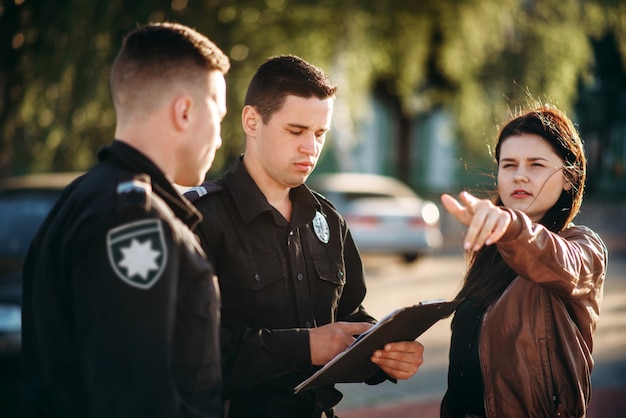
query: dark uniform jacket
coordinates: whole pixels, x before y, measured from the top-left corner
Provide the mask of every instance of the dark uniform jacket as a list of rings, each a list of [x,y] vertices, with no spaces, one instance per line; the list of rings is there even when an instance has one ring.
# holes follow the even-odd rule
[[[246,171],[240,159],[222,179],[191,190],[185,194],[205,216],[197,231],[203,246],[217,271],[222,299],[222,346],[225,395],[229,402],[229,417],[319,417],[323,411],[329,411],[342,397],[331,385],[293,395],[294,387],[315,371],[311,363],[308,329],[337,321],[374,321],[360,305],[366,293],[362,262],[344,220],[326,200],[302,185],[291,190],[292,212],[290,223],[270,204]]]
[[[498,300],[488,307],[482,318],[479,341],[480,364],[484,388],[484,408],[487,417],[584,417],[591,397],[591,383],[593,335],[598,322],[608,258],[606,247],[598,235],[585,226],[572,225],[556,235],[542,225],[534,224],[524,213],[508,209],[514,219],[505,234],[496,244],[504,260],[518,275]],[[455,406],[446,404],[447,395],[442,404],[442,417],[455,416],[448,411]],[[457,387],[447,390],[465,390]]]
[[[24,267],[22,416],[71,418],[102,417],[221,417],[221,374],[219,358],[219,293],[213,271],[190,228],[200,221],[198,212],[179,195],[161,171],[140,152],[117,140],[99,154],[100,163],[67,187],[33,241]]]

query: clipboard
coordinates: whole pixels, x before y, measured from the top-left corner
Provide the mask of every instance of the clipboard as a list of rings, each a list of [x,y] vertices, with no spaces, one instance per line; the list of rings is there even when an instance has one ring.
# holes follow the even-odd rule
[[[390,342],[407,341],[413,341],[438,321],[451,315],[462,301],[429,300],[414,305],[397,309],[386,316],[366,332],[362,334],[348,347],[310,377],[302,382],[294,388],[294,394],[325,385],[339,383],[360,383],[371,377],[381,369],[370,360],[372,353]]]

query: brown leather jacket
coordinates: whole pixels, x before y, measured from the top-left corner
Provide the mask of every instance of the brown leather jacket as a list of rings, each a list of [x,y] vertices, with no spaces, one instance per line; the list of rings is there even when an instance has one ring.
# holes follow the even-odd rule
[[[513,222],[497,245],[502,256],[518,275],[495,303],[488,307],[483,319],[479,346],[484,385],[485,409],[488,417],[584,417],[591,397],[591,383],[593,335],[598,322],[608,255],[605,245],[595,233],[587,227],[572,225],[557,235],[547,230],[544,226],[535,224],[522,212],[511,210]]]

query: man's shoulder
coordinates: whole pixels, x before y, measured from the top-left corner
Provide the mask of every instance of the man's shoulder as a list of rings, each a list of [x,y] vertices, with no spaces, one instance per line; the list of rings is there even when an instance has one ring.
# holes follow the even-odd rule
[[[193,187],[188,190],[184,193],[184,197],[191,202],[195,204],[202,199],[208,196],[216,194],[224,189],[222,183],[218,181],[211,180],[205,182],[198,186]]]
[[[67,241],[70,245],[83,246],[87,242],[98,242],[99,237],[105,234],[111,229],[136,220],[155,217],[153,211],[155,201],[150,182],[150,177],[143,175],[132,175],[117,169],[113,171],[97,167],[92,169],[67,186],[46,220],[45,228],[51,236],[56,236],[61,230],[64,235],[69,231],[73,231],[71,236]]]
[[[176,217],[172,210],[166,196],[160,196],[158,190],[160,185],[158,179],[148,173],[130,168],[99,164],[87,172],[80,183],[76,185],[71,197],[73,207],[87,215],[86,220],[98,217],[106,224],[114,226],[118,224],[145,218],[161,218],[168,220]]]
[[[324,215],[329,219],[333,219],[337,220],[342,223],[345,223],[345,219],[339,212],[333,203],[326,197],[322,194],[316,191],[312,190],[311,189],[311,193],[315,196],[319,203],[322,211]]]
[[[64,221],[73,221],[79,218],[86,218],[85,214],[96,213],[100,214],[106,210],[110,210],[111,206],[116,200],[116,178],[112,176],[110,172],[104,172],[99,165],[96,165],[74,180],[69,184],[65,188],[57,201],[56,207]]]
[[[318,200],[322,205],[329,207],[336,211],[336,207],[334,205],[327,197],[320,193],[314,190],[310,189],[309,189],[311,192]]]

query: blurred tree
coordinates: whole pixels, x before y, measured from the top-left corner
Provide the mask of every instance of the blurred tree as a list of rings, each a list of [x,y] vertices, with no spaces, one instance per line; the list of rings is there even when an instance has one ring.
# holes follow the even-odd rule
[[[590,80],[594,61],[594,43],[611,34],[621,57],[626,57],[626,11],[623,2],[612,0],[400,0],[389,2],[366,2],[355,0],[178,0],[143,2],[83,0],[47,1],[43,0],[0,0],[0,95],[0,175],[30,171],[84,169],[93,162],[95,150],[111,140],[115,120],[108,90],[109,68],[125,33],[137,24],[153,21],[173,20],[193,26],[213,39],[232,59],[232,69],[227,77],[229,113],[223,124],[224,145],[213,166],[216,173],[243,150],[239,116],[248,81],[259,64],[272,55],[284,53],[296,54],[325,69],[339,86],[341,105],[335,115],[343,127],[330,134],[338,140],[350,140],[350,126],[367,116],[365,103],[374,87],[397,99],[398,134],[390,145],[403,152],[396,152],[400,173],[407,170],[411,134],[408,121],[438,108],[448,109],[454,116],[465,159],[485,159],[485,146],[491,143],[496,125],[531,96],[549,99],[571,112],[581,87]]]
[[[95,150],[110,140],[115,120],[108,89],[108,75],[111,63],[123,36],[136,20],[147,20],[149,13],[140,11],[134,3],[122,6],[122,0],[99,2],[85,0],[69,0],[57,2],[38,0],[4,0],[0,12],[3,27],[0,54],[13,57],[0,70],[0,89],[7,98],[0,110],[0,131],[2,147],[0,151],[0,171],[17,173],[33,171],[82,169],[93,163]],[[13,39],[9,45],[5,39]]]
[[[588,166],[588,190],[593,193],[602,179],[603,175],[624,177],[623,162],[605,151],[614,147],[616,152],[623,155],[626,149],[617,131],[626,131],[626,78],[624,74],[622,61],[616,51],[614,36],[608,35],[594,43],[594,47],[597,57],[593,76],[591,81],[580,86],[581,96],[576,105],[577,119],[580,124],[581,135],[585,140],[587,146]],[[623,121],[621,126],[617,126],[611,121]]]
[[[18,69],[18,63],[20,54],[25,41],[20,29],[20,23],[23,12],[22,3],[5,0],[1,0],[0,5],[0,98],[0,178],[9,174],[9,169],[11,165],[11,161],[14,157],[13,142],[14,135],[12,121],[22,97],[22,74]]]

